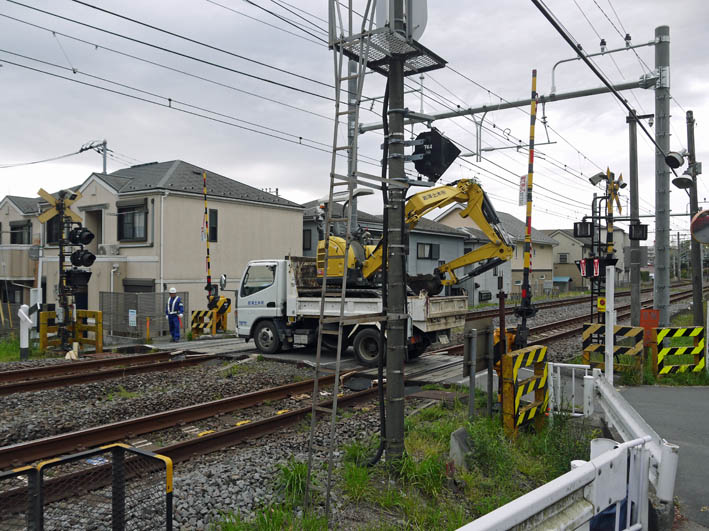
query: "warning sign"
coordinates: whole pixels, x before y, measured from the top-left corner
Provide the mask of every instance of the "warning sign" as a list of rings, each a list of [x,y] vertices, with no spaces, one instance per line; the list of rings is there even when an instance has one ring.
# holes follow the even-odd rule
[[[606,310],[606,298],[604,297],[598,297],[597,300],[597,310],[600,312],[605,312]]]

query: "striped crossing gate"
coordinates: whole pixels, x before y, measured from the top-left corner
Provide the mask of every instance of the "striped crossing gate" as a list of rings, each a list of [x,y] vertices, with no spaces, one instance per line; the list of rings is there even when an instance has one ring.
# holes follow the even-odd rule
[[[208,308],[216,311],[211,324],[212,332],[213,336],[218,330],[226,331],[227,327],[227,317],[231,304],[231,299],[221,296],[218,297],[210,297]]]
[[[217,310],[193,310],[191,313],[191,328],[193,337],[198,337],[204,333],[205,333],[205,329],[212,329],[212,322],[215,321]]]
[[[656,328],[657,343],[652,350],[656,353],[656,369],[655,374],[659,377],[670,374],[689,372],[700,372],[705,369],[705,336],[704,327],[681,327],[677,328]],[[687,346],[663,346],[663,342],[667,341],[669,343],[676,338],[691,338],[693,345]],[[674,363],[677,356],[693,356],[693,361],[689,363]]]
[[[516,436],[518,428],[534,419],[536,428],[540,430],[543,426],[549,398],[549,392],[547,382],[547,346],[535,345],[504,354],[502,358],[502,399],[503,425],[507,434],[512,437]],[[519,374],[521,368],[533,369],[533,375],[522,380],[518,380]],[[527,404],[522,404],[522,397],[534,391],[534,402]]]
[[[614,330],[613,352],[614,360],[614,371],[625,372],[641,371],[643,363],[644,341],[644,328],[615,325]],[[583,363],[595,368],[605,369],[605,324],[585,323],[583,327],[582,335]],[[620,356],[633,357],[632,363],[621,363]],[[623,341],[630,344],[619,345]]]

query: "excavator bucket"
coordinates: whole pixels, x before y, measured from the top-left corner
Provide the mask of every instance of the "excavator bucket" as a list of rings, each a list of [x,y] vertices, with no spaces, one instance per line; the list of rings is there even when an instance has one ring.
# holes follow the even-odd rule
[[[407,286],[417,295],[422,291],[426,291],[428,295],[433,296],[438,294],[444,289],[441,281],[441,277],[435,274],[421,274],[413,276],[407,276]]]

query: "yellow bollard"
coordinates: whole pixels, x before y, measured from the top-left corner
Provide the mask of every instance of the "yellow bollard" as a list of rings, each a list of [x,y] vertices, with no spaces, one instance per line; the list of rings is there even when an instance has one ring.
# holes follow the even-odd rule
[[[149,343],[150,343],[150,318],[148,317],[146,317],[146,342]]]

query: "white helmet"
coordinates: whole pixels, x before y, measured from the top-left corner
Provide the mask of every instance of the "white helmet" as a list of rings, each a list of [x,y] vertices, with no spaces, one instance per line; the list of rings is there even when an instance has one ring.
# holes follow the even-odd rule
[[[177,292],[176,288],[173,287],[169,289],[169,293],[172,294],[176,294]]]

